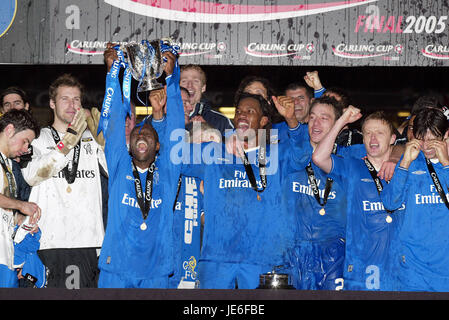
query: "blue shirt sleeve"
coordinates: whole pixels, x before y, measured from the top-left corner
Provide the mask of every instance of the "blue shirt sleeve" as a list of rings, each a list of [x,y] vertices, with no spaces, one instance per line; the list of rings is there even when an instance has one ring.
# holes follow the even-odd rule
[[[350,157],[358,159],[360,159],[366,156],[366,149],[364,145],[365,144],[354,144],[356,145],[346,146],[338,146],[337,153],[343,157],[347,158]]]
[[[350,162],[354,161],[350,158],[346,158],[339,155],[331,154],[332,166],[332,168],[328,176],[334,180],[339,182],[339,183],[344,185],[344,184],[347,180],[348,174],[349,174],[348,170],[352,167],[352,163]]]
[[[323,95],[326,90],[323,86],[322,88],[318,90],[314,90],[314,98],[319,98]]]
[[[103,131],[105,138],[105,155],[107,163],[109,177],[114,177],[117,171],[121,158],[128,155],[128,152],[126,144],[125,125],[126,115],[126,110],[123,106],[122,98],[122,94],[120,89],[120,85],[117,78],[113,81],[110,77],[110,73],[108,73],[109,83],[115,81],[115,86],[113,85],[114,90],[110,102],[109,117],[107,129]],[[102,110],[103,113],[106,110]]]
[[[308,127],[307,125],[298,124],[297,128],[289,128],[288,133],[289,138],[288,143],[289,150],[287,151],[289,159],[289,167],[288,171],[298,171],[304,169],[311,160],[312,154],[312,147],[309,140]]]
[[[380,195],[385,208],[392,211],[400,208],[406,199],[406,196],[408,192],[409,178],[409,170],[400,167],[398,163],[395,169],[393,177],[389,183],[385,185]]]

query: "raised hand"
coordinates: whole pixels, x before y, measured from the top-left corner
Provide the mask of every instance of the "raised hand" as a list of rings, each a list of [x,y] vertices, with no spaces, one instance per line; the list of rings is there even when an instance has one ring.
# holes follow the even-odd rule
[[[89,111],[88,115],[86,112],[87,119],[86,117],[87,126],[92,135],[98,144],[103,148],[104,148],[105,144],[104,136],[102,131],[98,136],[97,133],[101,115],[99,110],[96,108],[92,108],[90,113]]]
[[[437,158],[443,166],[445,166],[449,165],[449,157],[447,149],[447,143],[443,140],[444,141],[436,140],[432,140],[427,143],[427,147],[435,149]]]
[[[295,116],[294,103],[294,99],[290,97],[286,96],[272,96],[272,99],[276,108],[281,116],[283,116],[287,123],[290,128],[294,128],[298,125],[298,121]]]
[[[227,137],[226,136],[225,143],[226,151],[231,154],[233,154],[237,157],[243,157],[244,153],[244,142],[237,138],[236,134],[234,132],[233,134]]]
[[[358,120],[362,117],[361,110],[351,105],[345,109],[343,114],[341,117],[345,122],[347,124],[352,123]]]
[[[65,134],[63,138],[57,145],[57,149],[62,153],[66,155],[76,146],[80,139],[84,131],[87,127],[86,114],[83,108],[78,108],[73,120],[69,125]]]
[[[417,157],[420,151],[420,144],[419,140],[415,139],[409,141],[406,145],[405,151],[402,159],[400,165],[403,168],[408,169],[408,168],[413,160],[414,161]]]
[[[165,88],[164,88],[159,89],[150,91],[149,96],[149,100],[152,107],[152,112],[154,120],[155,119],[162,119],[165,113],[165,109],[167,98]]]
[[[163,57],[165,58],[166,62],[164,69],[165,72],[167,76],[172,74],[173,72],[177,57],[172,53],[167,51],[162,54]]]
[[[311,72],[307,72],[305,76],[304,75],[304,79],[307,85],[315,90],[318,90],[322,88],[322,83],[321,85],[320,79],[318,75],[318,71],[315,71]]]
[[[109,72],[112,66],[114,61],[119,59],[118,58],[117,51],[113,48],[116,44],[109,42],[107,43],[107,47],[103,54],[104,58],[104,61],[107,67],[107,71]]]

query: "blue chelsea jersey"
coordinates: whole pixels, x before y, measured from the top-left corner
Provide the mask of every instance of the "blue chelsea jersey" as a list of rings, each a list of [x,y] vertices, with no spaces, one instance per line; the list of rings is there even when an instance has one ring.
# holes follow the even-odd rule
[[[170,150],[173,143],[170,139],[170,131],[184,127],[183,108],[179,86],[179,67],[177,66],[172,76],[167,79],[167,116],[163,121],[157,122],[153,121],[153,125],[158,133],[161,146],[156,162],[156,166],[153,177],[153,191],[150,211],[145,221],[137,201],[131,162],[131,157],[128,152],[125,137],[125,119],[127,111],[122,105],[121,92],[115,89],[110,108],[110,117],[105,136],[106,143],[105,151],[109,172],[109,181],[108,224],[99,260],[99,268],[117,274],[121,274],[138,279],[146,279],[167,276],[173,272],[173,205],[176,194],[176,186],[180,173],[180,166],[170,161]],[[139,172],[144,191],[147,171]],[[140,227],[145,222],[146,229]]]
[[[297,224],[296,241],[325,241],[338,238],[345,239],[346,229],[346,217],[347,205],[346,188],[341,181],[333,181],[328,196],[326,205],[323,207],[317,202],[310,184],[307,172],[305,169],[288,174],[285,178],[283,184],[286,191],[283,195],[283,202],[287,209],[295,213]],[[366,153],[363,143],[347,147],[337,146],[336,153],[348,157],[361,159]],[[320,202],[323,204],[328,175],[324,172],[312,162],[311,163],[318,188]],[[320,213],[320,209],[324,209],[324,213]]]
[[[348,158],[332,155],[333,166],[329,176],[344,186],[347,199],[346,251],[344,277],[345,281],[344,288],[348,290],[392,290],[396,288],[393,256],[396,236],[403,217],[403,207],[390,214],[386,211],[372,177],[363,160]],[[384,187],[386,182],[382,180]]]
[[[284,210],[281,205],[283,191],[281,181],[286,173],[303,169],[310,160],[311,148],[308,142],[309,137],[305,126],[300,126],[294,130],[290,130],[291,139],[285,142],[267,146],[266,160],[267,172],[267,184],[265,190],[258,195],[252,188],[246,171],[241,159],[227,153],[224,146],[212,142],[201,146],[200,152],[191,152],[192,156],[183,167],[183,174],[197,177],[204,180],[204,200],[205,222],[201,259],[214,262],[243,263],[273,266],[282,263],[282,257],[287,247],[291,245],[294,231],[293,214]],[[258,159],[260,148],[246,152],[254,174],[258,189],[262,188]],[[208,154],[209,164],[202,163],[196,158],[200,155]]]
[[[393,209],[405,206],[404,221],[399,232],[399,241],[397,258],[400,263],[400,280],[401,290],[412,291],[449,291],[449,271],[447,267],[449,262],[449,242],[447,238],[449,230],[449,211],[442,200],[429,173],[424,155],[421,151],[418,156],[411,164],[407,171],[397,165],[392,181],[383,194],[383,198],[386,208]],[[432,164],[441,185],[447,198],[449,183],[449,166],[443,167],[440,162]]]
[[[345,239],[346,227],[346,206],[347,204],[346,191],[340,181],[333,181],[328,195],[326,205],[323,207],[318,203],[313,190],[309,182],[309,178],[306,170],[302,170],[288,175],[283,184],[286,191],[283,195],[286,209],[291,211],[296,217],[297,225],[296,241],[324,241],[337,238]],[[317,184],[320,202],[323,203],[327,181],[327,174],[311,162],[311,164]]]

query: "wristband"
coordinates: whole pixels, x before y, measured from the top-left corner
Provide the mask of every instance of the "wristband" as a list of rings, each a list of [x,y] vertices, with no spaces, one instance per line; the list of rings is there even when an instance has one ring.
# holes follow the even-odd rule
[[[77,135],[77,132],[71,128],[69,127],[71,126],[68,127],[66,132],[69,133],[74,134],[72,135]]]

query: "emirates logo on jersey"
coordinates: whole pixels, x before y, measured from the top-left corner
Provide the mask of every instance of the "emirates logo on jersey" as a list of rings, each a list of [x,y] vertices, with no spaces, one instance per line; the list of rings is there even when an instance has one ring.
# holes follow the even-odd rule
[[[81,169],[83,170],[77,170],[76,177],[76,179],[94,179],[96,176],[95,170],[87,170]],[[60,178],[65,179],[65,175],[62,169],[57,175],[53,176],[53,178]]]

